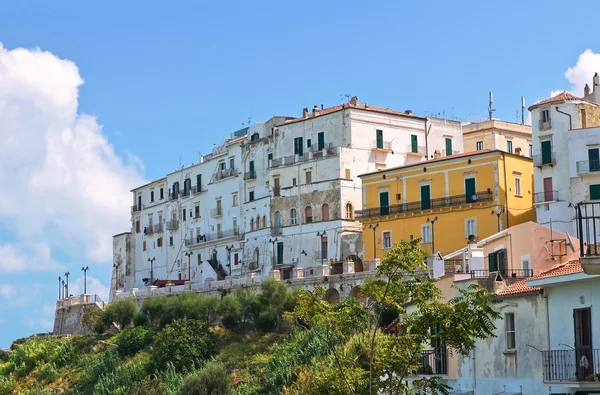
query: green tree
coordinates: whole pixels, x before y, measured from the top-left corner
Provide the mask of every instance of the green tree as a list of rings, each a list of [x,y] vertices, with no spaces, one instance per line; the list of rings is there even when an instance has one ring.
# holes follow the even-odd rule
[[[399,394],[414,394],[405,382],[405,377],[416,375],[425,347],[430,348],[439,355],[448,348],[465,355],[474,347],[476,340],[492,336],[495,328],[493,322],[498,316],[491,306],[493,295],[477,285],[472,285],[465,289],[456,288],[459,296],[447,301],[443,299],[435,280],[428,277],[425,261],[427,254],[419,249],[420,240],[401,241],[387,253],[378,267],[374,276],[361,287],[368,304],[346,303],[341,306],[331,305],[323,300],[325,290],[319,286],[313,293],[301,291],[296,309],[286,316],[294,321],[300,328],[315,333],[329,348],[329,359],[317,369],[303,371],[303,375],[312,374],[314,380],[302,380],[314,386],[320,383],[330,386],[335,394],[343,387],[343,391],[350,394],[374,393]],[[379,325],[383,312],[394,308],[399,323],[393,333],[382,332]],[[448,387],[435,378],[421,378],[416,384],[435,394],[448,394]],[[309,389],[292,387],[288,393],[317,393]]]
[[[230,294],[229,294],[221,299],[219,308],[219,312],[223,326],[230,329],[235,327],[241,322],[242,318],[242,308],[240,300],[236,297]]]
[[[130,299],[122,299],[110,303],[104,312],[102,319],[105,327],[109,327],[112,323],[116,323],[122,330],[130,326],[137,311],[137,306],[134,300]]]

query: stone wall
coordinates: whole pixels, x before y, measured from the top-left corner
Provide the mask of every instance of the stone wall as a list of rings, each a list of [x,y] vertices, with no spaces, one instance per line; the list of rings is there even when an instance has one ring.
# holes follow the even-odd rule
[[[91,311],[100,309],[97,303],[91,304],[79,304],[63,307],[56,310],[53,332],[54,335],[60,335],[75,334],[84,335],[94,334],[93,330],[84,325],[83,320],[86,314]]]

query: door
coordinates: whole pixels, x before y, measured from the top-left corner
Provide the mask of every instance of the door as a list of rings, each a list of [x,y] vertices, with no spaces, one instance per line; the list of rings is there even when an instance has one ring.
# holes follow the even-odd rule
[[[255,168],[255,166],[254,161],[250,161],[249,164],[249,170],[250,176],[251,178],[255,177],[255,172],[254,174]]]
[[[325,145],[324,140],[324,132],[319,132],[318,135],[318,149],[319,151],[324,149]]]
[[[588,152],[589,166],[589,170],[590,172],[595,171],[600,171],[600,151],[597,147],[593,149],[589,149]]]
[[[490,272],[494,272],[498,271],[497,258],[496,253],[492,253],[488,254],[488,271]]]
[[[380,202],[379,207],[380,205],[380,215],[388,215],[389,213],[389,192],[380,192],[379,197]]]
[[[466,202],[469,203],[474,202],[477,200],[475,183],[475,178],[467,178],[469,179],[465,179],[465,188]]]
[[[417,135],[411,135],[411,152],[414,153],[418,153],[418,142]]]
[[[575,363],[577,367],[577,378],[581,381],[585,380],[588,375],[594,372],[593,366],[594,366],[592,347],[591,308],[584,308],[582,309],[574,309],[573,311],[575,338]]]
[[[294,154],[301,156],[303,155],[303,138],[301,137],[299,137],[294,139]]]
[[[553,201],[553,192],[552,187],[553,189],[552,177],[548,177],[543,179],[544,193],[544,201],[548,202],[549,201]]]
[[[452,139],[450,138],[446,138],[445,140],[446,156],[448,156],[452,155]]]
[[[282,242],[278,242],[277,245],[277,264],[283,264],[284,245],[284,243]]]
[[[552,143],[551,140],[541,141],[542,160],[542,164],[548,164],[552,162],[551,154],[552,152],[552,146],[551,148]]]
[[[507,266],[507,256],[506,249],[503,249],[496,252],[496,263],[497,261],[498,270],[503,277],[507,277],[508,273]]]
[[[427,209],[431,209],[431,200],[430,185],[423,185],[420,187],[421,197],[421,209],[423,210]]]
[[[384,148],[383,147],[383,131],[381,130],[376,130],[376,147],[380,149]]]
[[[235,160],[234,158],[230,158],[230,168],[233,172],[233,170],[235,167]]]
[[[138,211],[141,210],[142,202],[142,198],[141,194],[139,195],[138,196],[138,208],[137,206]]]
[[[202,176],[203,175],[199,174],[196,176],[197,180],[197,192],[201,192],[202,190]]]

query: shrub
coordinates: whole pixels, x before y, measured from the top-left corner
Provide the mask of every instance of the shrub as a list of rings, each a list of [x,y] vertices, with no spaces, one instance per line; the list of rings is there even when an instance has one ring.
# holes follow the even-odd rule
[[[204,368],[185,377],[184,382],[179,392],[182,395],[230,395],[230,377],[224,364],[213,361],[206,364]]]
[[[165,327],[155,338],[153,349],[152,358],[157,368],[164,369],[170,361],[177,371],[202,366],[203,362],[214,354],[216,347],[216,342],[215,335],[209,331],[207,326],[204,322],[197,320],[176,320]]]
[[[276,281],[273,279],[267,279],[262,285],[258,298],[262,308],[256,320],[256,324],[259,329],[266,331],[278,328],[284,312],[293,310],[297,299],[297,290],[293,289],[290,290],[286,284]]]
[[[44,338],[35,338],[17,346],[10,356],[11,359],[15,366],[16,373],[21,377],[25,376],[38,366],[48,362],[52,362],[62,359],[61,353],[66,352],[65,358],[69,359],[72,355],[68,345],[68,339],[59,339],[50,337]]]
[[[122,299],[111,303],[106,309],[103,314],[102,321],[105,327],[107,327],[114,323],[118,324],[121,329],[124,329],[130,326],[137,311],[137,306],[134,300],[128,299]]]
[[[0,377],[0,395],[7,395],[12,393],[16,386],[16,382],[12,376],[8,376],[10,377]]]
[[[104,351],[95,359],[88,364],[86,369],[84,372],[82,380],[82,384],[84,388],[91,389],[101,376],[112,373],[119,363],[119,359],[117,350],[113,348],[109,348]]]
[[[46,382],[44,383],[49,384],[53,382],[57,379],[59,375],[55,364],[53,363],[48,363],[41,369],[37,376],[38,380],[41,381]]]
[[[211,296],[199,296],[195,293],[186,292],[173,296],[167,296],[151,298],[145,300],[140,311],[140,315],[144,316],[151,324],[158,328],[162,328],[174,321],[178,319],[186,319],[201,320],[207,323],[211,323],[214,319],[219,306],[219,298]],[[135,318],[137,322],[144,322],[144,318]]]
[[[133,363],[117,366],[112,372],[102,375],[94,386],[93,391],[93,395],[125,395],[141,380],[146,376],[147,361],[140,360]]]
[[[133,355],[142,350],[148,345],[152,343],[153,338],[153,334],[152,330],[144,327],[136,327],[131,329],[127,329],[120,333],[116,338],[117,349],[120,355],[124,356]]]
[[[242,308],[240,300],[232,295],[228,294],[221,300],[219,308],[219,312],[221,317],[221,321],[223,325],[227,328],[232,328],[236,326],[240,323],[242,316]]]
[[[158,378],[151,376],[147,376],[135,385],[126,395],[163,395],[166,393],[166,389],[164,385]]]
[[[101,334],[106,330],[103,320],[104,311],[100,309],[96,308],[92,308],[87,310],[82,319],[82,322],[85,327],[99,334]]]
[[[16,367],[15,366],[14,362],[10,361],[7,362],[1,363],[0,364],[0,377],[7,376],[14,371]]]

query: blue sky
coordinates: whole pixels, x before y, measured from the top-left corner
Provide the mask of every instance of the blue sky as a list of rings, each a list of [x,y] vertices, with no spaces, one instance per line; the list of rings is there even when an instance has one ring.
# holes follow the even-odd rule
[[[96,177],[106,170],[107,186],[120,190],[102,192],[106,196],[119,195],[118,204],[91,204],[77,215],[59,204],[55,210],[51,200],[62,193],[36,195],[48,201],[26,219],[0,204],[0,252],[28,257],[22,270],[12,270],[0,262],[0,284],[12,285],[0,290],[0,347],[7,347],[14,338],[50,329],[58,278],[66,269],[80,277],[81,265],[89,265],[100,290],[110,282],[110,234],[128,230],[128,191],[141,181],[159,178],[179,165],[197,161],[197,151],[206,152],[226,134],[248,122],[265,121],[274,115],[300,116],[302,107],[339,105],[344,94],[358,95],[360,101],[400,110],[411,109],[418,115],[436,114],[461,120],[480,120],[487,116],[487,91],[494,91],[496,117],[516,122],[522,94],[529,105],[554,91],[578,88],[600,61],[594,53],[600,49],[591,15],[599,15],[600,3],[591,1],[571,3],[565,13],[564,2],[484,2],[480,1],[366,2],[362,1],[326,2],[141,2],[28,1],[4,3],[0,15],[0,40],[7,56],[16,48],[47,51],[59,59],[73,61],[83,85],[67,67],[61,75],[45,69],[30,76],[25,88],[11,86],[5,100],[15,100],[21,89],[30,89],[30,81],[44,85],[36,76],[41,74],[56,84],[51,88],[80,94],[66,102],[77,113],[96,117],[94,122],[79,118],[69,126],[85,124],[94,136],[105,138],[88,155],[98,155],[96,164],[87,168]],[[62,183],[59,170],[46,177],[39,176],[47,161],[29,173],[33,178]],[[0,148],[20,126],[0,123]],[[0,193],[14,197],[20,192],[0,182]],[[79,239],[69,226],[96,237]],[[60,140],[61,135],[47,132],[45,142]],[[571,79],[564,78],[569,67],[580,67]],[[0,158],[0,174],[19,170],[4,166]],[[66,188],[81,189],[67,175]],[[24,228],[23,219],[32,227],[39,227],[39,234]],[[579,58],[586,49],[591,49],[587,63]],[[44,125],[29,130],[33,139]],[[29,242],[44,240],[34,248]],[[0,73],[0,105],[3,86]]]

